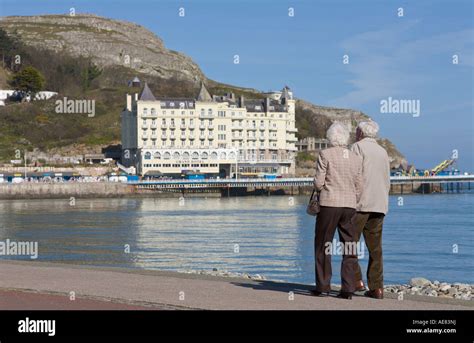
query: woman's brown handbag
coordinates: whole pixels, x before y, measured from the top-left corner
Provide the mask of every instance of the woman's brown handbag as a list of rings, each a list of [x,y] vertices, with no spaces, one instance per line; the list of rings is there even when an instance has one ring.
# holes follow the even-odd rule
[[[314,188],[306,211],[309,215],[315,216],[320,212],[319,197],[319,192],[318,194]]]

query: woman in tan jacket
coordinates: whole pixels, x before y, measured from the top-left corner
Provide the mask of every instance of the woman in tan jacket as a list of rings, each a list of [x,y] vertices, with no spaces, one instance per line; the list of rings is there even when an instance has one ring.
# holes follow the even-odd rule
[[[353,222],[353,218],[356,211],[356,206],[361,193],[362,174],[362,159],[347,148],[349,133],[343,125],[336,122],[327,130],[327,137],[331,147],[321,151],[318,158],[314,183],[315,188],[319,193],[320,210],[316,220],[315,247],[315,257],[316,289],[312,291],[312,295],[319,296],[329,293],[332,272],[331,255],[336,252],[342,251],[343,255],[341,270],[341,290],[339,297],[351,299],[356,287],[355,273],[357,269],[356,228]],[[336,229],[338,230],[341,250],[333,248],[333,240]]]

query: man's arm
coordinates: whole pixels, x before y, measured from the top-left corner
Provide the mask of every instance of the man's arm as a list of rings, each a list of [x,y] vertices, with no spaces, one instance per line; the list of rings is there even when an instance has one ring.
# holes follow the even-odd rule
[[[327,160],[324,155],[323,151],[321,151],[318,158],[316,168],[316,174],[314,180],[314,186],[317,191],[321,191],[324,187],[327,169]]]

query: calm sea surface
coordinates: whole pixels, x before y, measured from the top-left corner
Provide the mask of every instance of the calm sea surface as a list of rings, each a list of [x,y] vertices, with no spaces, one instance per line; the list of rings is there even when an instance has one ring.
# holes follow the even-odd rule
[[[305,213],[307,197],[263,196],[257,197],[186,199],[181,205],[178,199],[108,199],[76,200],[76,206],[70,206],[69,200],[34,200],[0,201],[0,241],[37,241],[39,245],[39,261],[47,261],[87,265],[166,270],[207,270],[216,269],[263,275],[269,279],[314,284],[313,240],[315,219]],[[406,283],[411,277],[422,276],[433,280],[474,283],[474,193],[433,195],[408,195],[403,197],[403,206],[399,206],[397,196],[390,197],[390,213],[386,218],[383,241],[386,283]],[[333,257],[333,283],[339,283],[340,256]],[[362,262],[365,268],[368,258],[367,253]],[[130,246],[130,253],[123,252],[126,245]],[[21,257],[1,256],[0,259]]]

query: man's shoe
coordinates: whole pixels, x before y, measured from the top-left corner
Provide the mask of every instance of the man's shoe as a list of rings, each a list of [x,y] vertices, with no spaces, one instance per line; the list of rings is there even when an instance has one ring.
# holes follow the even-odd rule
[[[348,292],[341,291],[338,295],[337,297],[339,298],[351,300],[352,298],[353,293],[352,295],[352,293]]]
[[[383,292],[384,292],[382,288],[377,288],[379,289],[370,290],[365,292],[365,296],[376,299],[383,299]]]
[[[363,280],[360,280],[356,282],[356,292],[359,291],[365,291],[366,289],[366,288],[364,284]]]
[[[329,291],[327,292],[323,292],[316,290],[310,290],[311,295],[321,297],[319,296],[324,296],[324,295],[328,296],[330,292]]]

